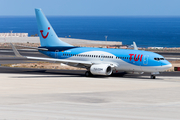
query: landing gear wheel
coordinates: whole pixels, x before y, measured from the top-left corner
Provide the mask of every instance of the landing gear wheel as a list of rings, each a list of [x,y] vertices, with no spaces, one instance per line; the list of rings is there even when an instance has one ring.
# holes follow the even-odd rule
[[[85,74],[86,77],[91,77],[92,75],[93,74],[89,71],[86,71]]]
[[[113,71],[109,76],[113,76],[114,75]]]
[[[156,76],[155,75],[151,75],[151,79],[156,79]]]

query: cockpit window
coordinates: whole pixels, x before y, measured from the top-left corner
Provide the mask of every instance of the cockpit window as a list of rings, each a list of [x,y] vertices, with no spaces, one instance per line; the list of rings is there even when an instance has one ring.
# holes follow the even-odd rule
[[[155,58],[153,59],[157,61],[162,60],[166,60],[163,58]]]

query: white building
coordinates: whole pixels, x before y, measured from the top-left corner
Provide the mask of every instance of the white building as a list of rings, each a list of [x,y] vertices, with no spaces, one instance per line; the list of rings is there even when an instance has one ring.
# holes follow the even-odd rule
[[[28,33],[0,33],[0,37],[28,37]]]

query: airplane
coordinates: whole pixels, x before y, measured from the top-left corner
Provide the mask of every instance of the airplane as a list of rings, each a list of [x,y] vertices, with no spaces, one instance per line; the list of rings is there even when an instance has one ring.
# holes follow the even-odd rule
[[[17,57],[22,57],[28,59],[30,59],[52,61],[59,63],[64,63],[64,64],[76,67],[82,68],[86,68],[85,76],[90,77],[88,76],[99,75],[109,76],[119,71],[125,71],[126,73],[137,74],[143,74],[144,72],[151,73],[150,79],[155,79],[157,74],[168,69],[172,67],[172,64],[169,62],[162,56],[156,53],[151,52],[147,51],[138,50],[137,46],[135,42],[133,42],[134,48],[134,50],[122,49],[99,48],[81,47],[74,46],[60,40],[44,14],[41,9],[35,9],[36,18],[37,20],[38,30],[41,46],[37,48],[36,48],[39,52],[48,56],[50,57],[48,58],[36,57],[25,56],[21,56],[17,50],[12,44],[12,47],[14,52]]]

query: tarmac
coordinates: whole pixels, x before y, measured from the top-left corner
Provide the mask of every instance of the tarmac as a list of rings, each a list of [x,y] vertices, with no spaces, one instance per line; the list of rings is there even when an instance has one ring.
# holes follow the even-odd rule
[[[57,74],[53,75],[53,74],[42,75],[34,74],[24,74],[0,73],[0,119],[5,120],[103,120],[121,120],[119,119],[128,120],[174,120],[180,120],[180,99],[179,95],[180,87],[180,77],[161,77],[161,76],[154,80],[150,79],[146,77],[136,77],[132,78],[128,77],[97,77],[87,78],[79,75]]]
[[[108,77],[102,76],[88,77],[90,78],[85,77],[83,70],[49,70],[41,69],[19,68],[0,67],[0,120],[103,120],[168,120],[180,120],[180,76],[179,72],[165,72],[158,76],[157,79],[150,79],[149,75],[145,74],[141,76],[137,75],[127,75],[121,78],[118,74]],[[23,63],[36,62],[36,61],[21,59],[14,57],[13,51],[4,49],[0,51],[0,64],[14,63]],[[20,54],[27,56],[33,56],[46,57],[36,51],[24,50],[26,51],[20,50]]]

